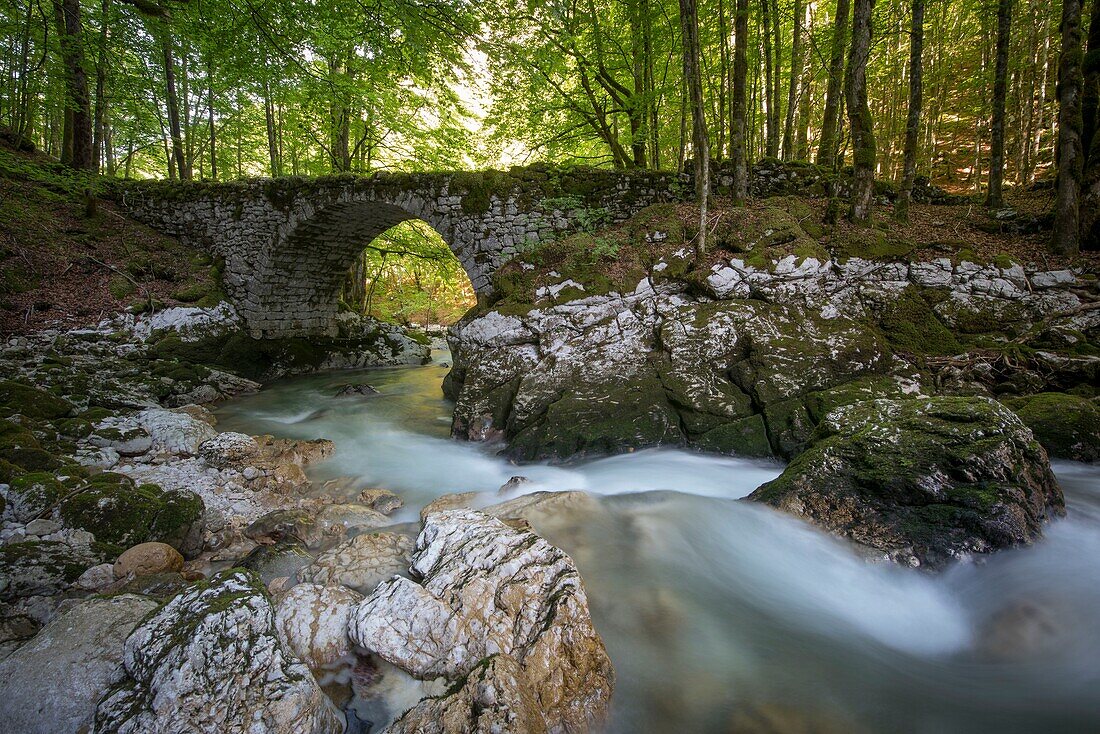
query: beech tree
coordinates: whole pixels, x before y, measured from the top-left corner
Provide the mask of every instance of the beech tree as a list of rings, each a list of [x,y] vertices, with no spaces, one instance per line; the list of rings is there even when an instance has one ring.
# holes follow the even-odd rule
[[[1005,111],[1008,80],[1008,66],[1013,0],[998,0],[996,53],[991,130],[991,155],[986,206],[990,208],[1000,208],[1003,204],[1002,188],[1005,159],[1004,153],[1005,143]]]
[[[828,70],[828,84],[821,127],[820,141],[817,157],[817,164],[831,168],[836,165],[839,145],[839,128],[841,117],[844,74],[844,63],[848,42],[849,12],[850,0],[837,0],[830,50],[830,58]]]
[[[1060,31],[1062,43],[1058,66],[1058,81],[1057,85],[1058,113],[1057,169],[1055,216],[1052,244],[1053,251],[1060,254],[1074,254],[1079,251],[1080,235],[1080,194],[1083,165],[1082,129],[1083,125],[1081,93],[1083,85],[1082,70],[1081,0],[1063,0],[1063,6]]]
[[[911,10],[911,19],[909,77],[909,94],[904,153],[903,176],[895,208],[895,215],[900,221],[907,222],[913,189],[916,176],[923,89],[923,74],[924,0],[913,0]]]
[[[748,25],[749,5],[748,0],[736,0],[734,19],[734,53],[730,119],[731,123],[730,143],[733,172],[733,197],[736,203],[743,203],[749,193],[749,169],[747,145],[746,99],[747,91],[748,52],[747,48],[749,40]]]
[[[60,55],[65,68],[66,99],[65,103],[63,141],[60,160],[77,169],[91,170],[96,166],[93,156],[91,100],[85,67],[84,34],[81,11],[79,0],[54,0],[54,7],[60,40]]]
[[[872,18],[874,0],[855,0],[853,10],[853,21],[845,84],[845,98],[852,138],[853,152],[853,185],[850,206],[849,217],[854,223],[866,224],[870,222],[876,160],[876,145],[871,114],[867,99],[866,68],[870,50]]]
[[[1100,2],[1093,0],[1090,15],[1090,23],[1083,72],[1082,119],[1083,125],[1082,150],[1085,157],[1084,180],[1080,208],[1080,244],[1082,249],[1095,250],[1100,249],[1100,133],[1100,35]]]
[[[692,116],[692,136],[696,195],[700,205],[700,226],[695,245],[696,256],[700,258],[706,253],[706,239],[708,224],[707,210],[710,187],[709,174],[709,141],[706,123],[701,68],[699,30],[696,0],[679,0],[680,11],[683,66],[683,74],[687,87]]]

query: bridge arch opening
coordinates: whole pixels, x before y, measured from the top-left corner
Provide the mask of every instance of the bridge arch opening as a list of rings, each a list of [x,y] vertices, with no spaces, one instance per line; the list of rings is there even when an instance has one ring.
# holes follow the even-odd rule
[[[440,320],[451,317],[466,301],[468,295],[488,286],[482,255],[455,246],[455,228],[451,213],[436,206],[434,201],[407,194],[392,201],[342,199],[297,211],[289,225],[277,232],[261,259],[254,264],[255,276],[247,278],[249,291],[244,316],[254,337],[337,335],[337,315],[343,306],[392,320],[419,323],[422,318]],[[398,309],[395,299],[380,299],[379,289],[387,284],[402,289],[414,302]],[[409,287],[420,284],[423,293]]]
[[[462,264],[439,233],[422,219],[408,219],[383,232],[365,245],[346,272],[340,299],[341,306],[348,310],[384,321],[422,327],[448,326],[456,321],[477,302],[474,287]]]

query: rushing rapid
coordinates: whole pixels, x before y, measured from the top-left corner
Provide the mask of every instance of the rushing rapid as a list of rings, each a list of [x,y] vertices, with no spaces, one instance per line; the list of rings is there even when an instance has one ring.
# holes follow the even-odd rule
[[[285,380],[222,407],[219,428],[300,438],[326,437],[337,443],[334,457],[314,468],[315,479],[349,478],[323,491],[348,491],[376,485],[398,492],[407,504],[395,520],[411,520],[425,503],[450,492],[479,491],[485,505],[503,500],[497,489],[515,475],[527,477],[519,492],[580,489],[601,496],[597,509],[565,509],[539,523],[538,531],[572,555],[585,579],[593,616],[618,673],[610,726],[613,732],[795,731],[836,732],[1100,732],[1100,519],[1100,467],[1069,463],[1054,465],[1067,497],[1068,517],[1048,527],[1045,540],[1031,548],[1000,553],[979,564],[961,564],[938,576],[868,561],[849,546],[798,521],[754,504],[734,501],[780,473],[781,464],[660,449],[563,466],[511,464],[486,447],[448,439],[451,405],[441,397],[444,352],[433,363],[425,367],[325,374]],[[380,392],[370,397],[334,397],[341,385],[367,382]]]

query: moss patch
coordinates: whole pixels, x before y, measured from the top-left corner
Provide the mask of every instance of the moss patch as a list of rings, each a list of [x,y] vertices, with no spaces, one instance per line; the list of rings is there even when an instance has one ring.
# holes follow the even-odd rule
[[[954,334],[939,320],[929,304],[916,287],[908,287],[895,299],[886,306],[879,319],[879,326],[887,340],[895,350],[915,355],[953,355],[964,351]]]
[[[1081,461],[1095,461],[1100,459],[1100,409],[1096,401],[1063,393],[1048,392],[1007,401],[1008,404],[1034,433],[1036,437],[1052,456]]]

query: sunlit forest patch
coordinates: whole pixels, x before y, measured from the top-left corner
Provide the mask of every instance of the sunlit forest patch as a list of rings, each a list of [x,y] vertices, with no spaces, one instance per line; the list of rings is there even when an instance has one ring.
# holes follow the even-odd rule
[[[342,301],[346,309],[386,321],[406,324],[429,325],[449,325],[457,320],[477,302],[472,285],[461,264],[437,232],[421,220],[410,220],[392,227],[367,245],[349,271]]]

